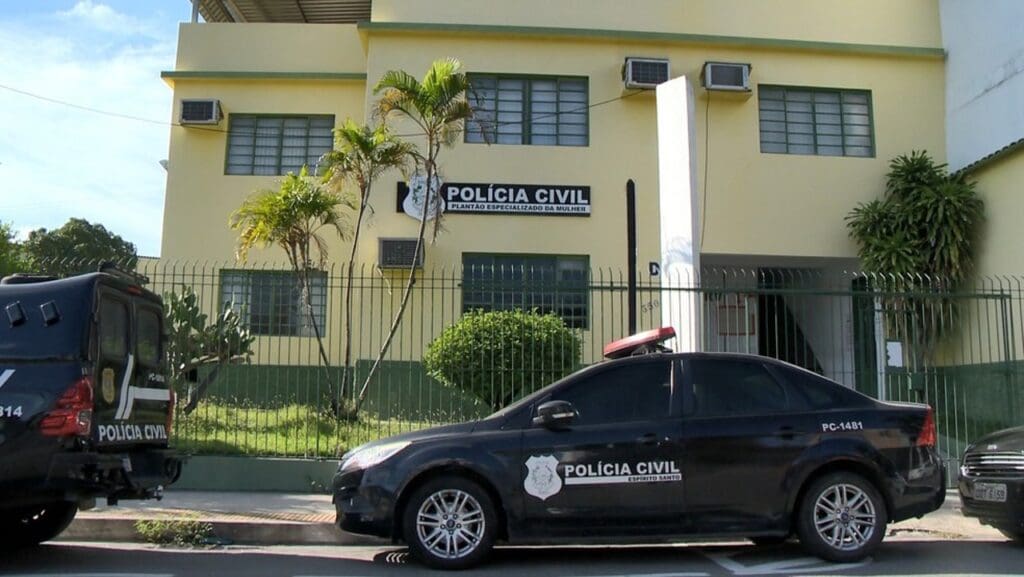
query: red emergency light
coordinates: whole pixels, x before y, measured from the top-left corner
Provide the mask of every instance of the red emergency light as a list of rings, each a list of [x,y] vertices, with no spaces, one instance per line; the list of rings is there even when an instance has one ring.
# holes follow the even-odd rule
[[[603,354],[605,358],[614,359],[650,352],[667,350],[659,345],[665,341],[675,337],[676,333],[673,327],[663,327],[657,329],[641,332],[622,339],[611,342],[604,347]]]

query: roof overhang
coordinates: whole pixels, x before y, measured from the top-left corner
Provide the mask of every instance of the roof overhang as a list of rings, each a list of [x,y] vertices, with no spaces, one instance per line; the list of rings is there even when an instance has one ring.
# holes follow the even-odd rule
[[[353,23],[370,20],[372,0],[192,0],[198,3],[199,12],[206,22],[266,22],[289,23]]]

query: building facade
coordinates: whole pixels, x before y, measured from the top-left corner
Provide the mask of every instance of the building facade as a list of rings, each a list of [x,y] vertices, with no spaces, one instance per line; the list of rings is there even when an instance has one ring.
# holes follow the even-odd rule
[[[627,88],[623,76],[627,58],[667,62],[669,78],[686,77],[692,87],[691,158],[677,159],[696,168],[690,193],[697,207],[691,247],[702,266],[770,272],[778,289],[801,274],[856,270],[856,248],[848,236],[844,218],[859,203],[881,196],[889,161],[897,155],[923,149],[942,162],[946,161],[946,66],[937,0],[834,0],[645,0],[626,7],[616,0],[568,1],[391,0],[353,1],[196,0],[204,21],[181,24],[176,67],[162,75],[174,92],[173,120],[180,121],[183,102],[217,100],[223,115],[216,124],[179,124],[172,128],[161,258],[166,262],[218,262],[220,295],[258,307],[255,296],[269,281],[234,264],[235,233],[227,227],[228,217],[254,189],[272,188],[283,174],[315,161],[332,146],[330,129],[349,119],[373,124],[374,86],[387,70],[404,70],[419,77],[436,58],[458,57],[470,77],[476,116],[454,147],[441,153],[441,175],[450,193],[444,231],[425,253],[425,270],[458,270],[460,309],[522,307],[555,310],[571,325],[593,332],[603,312],[594,299],[574,297],[573,288],[604,274],[620,280],[627,263],[625,186],[632,179],[637,189],[638,259],[642,270],[664,260],[660,226],[674,216],[662,214],[656,91]],[[854,342],[873,336],[874,324],[857,321],[854,305],[794,304],[784,296],[768,301],[740,296],[704,309],[700,347],[765,352],[767,324],[786,325],[779,337],[813,357],[802,363],[853,385]],[[356,260],[373,268],[383,260],[381,240],[415,238],[419,222],[405,213],[406,179],[397,171],[382,176],[372,191],[374,209]],[[705,90],[701,77],[708,62],[746,65],[749,91]],[[701,282],[763,289],[765,275],[718,278],[709,273]],[[314,296],[326,320],[341,314],[331,298]],[[349,253],[344,242],[333,238],[331,255],[337,262]],[[273,248],[250,257],[283,263],[284,254]],[[381,276],[398,285],[405,276],[401,270],[383,270]],[[411,125],[396,123],[395,132],[416,138]],[[301,336],[305,333],[267,330],[267,336]],[[537,289],[550,277],[556,289]]]

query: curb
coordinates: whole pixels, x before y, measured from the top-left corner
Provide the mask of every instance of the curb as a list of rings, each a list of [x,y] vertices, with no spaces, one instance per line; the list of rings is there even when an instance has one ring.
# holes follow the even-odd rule
[[[390,544],[390,540],[344,532],[331,523],[257,522],[211,520],[198,519],[212,524],[214,537],[232,544],[265,545],[327,545],[350,546],[378,546]],[[135,528],[136,518],[97,518],[79,517],[61,535],[59,540],[82,541],[146,542]]]

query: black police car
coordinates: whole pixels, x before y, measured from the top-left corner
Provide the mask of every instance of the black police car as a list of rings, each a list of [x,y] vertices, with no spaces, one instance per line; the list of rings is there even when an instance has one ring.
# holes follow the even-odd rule
[[[936,433],[931,409],[924,405],[879,402],[810,372],[782,362],[749,355],[664,352],[657,344],[675,335],[670,328],[644,333],[607,346],[605,355],[614,358],[579,371],[482,420],[406,434],[363,445],[345,454],[333,482],[338,524],[343,530],[404,540],[415,557],[434,568],[464,569],[482,561],[497,541],[524,544],[655,542],[693,537],[748,537],[756,543],[778,542],[795,533],[809,551],[828,560],[847,562],[866,557],[883,539],[886,524],[937,510],[945,498],[944,467],[935,449]]]
[[[160,297],[141,287],[138,277],[111,269],[61,280],[17,275],[0,280],[0,522],[1,548],[32,545],[55,537],[68,526],[79,509],[91,507],[99,497],[107,500],[153,498],[180,474],[181,462],[168,445],[174,398],[164,374],[162,351],[162,305]]]
[[[966,449],[961,463],[959,485],[963,514],[979,518],[982,523],[995,527],[1011,539],[1024,546],[1024,426],[995,432],[981,438]]]

